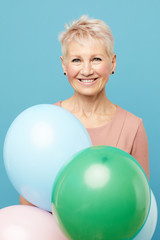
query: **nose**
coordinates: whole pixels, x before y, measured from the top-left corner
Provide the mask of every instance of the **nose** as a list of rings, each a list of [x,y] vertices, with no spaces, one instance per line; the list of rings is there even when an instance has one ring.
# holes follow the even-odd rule
[[[92,75],[94,71],[93,70],[92,66],[90,62],[84,62],[81,69],[81,74],[84,76],[88,76]]]

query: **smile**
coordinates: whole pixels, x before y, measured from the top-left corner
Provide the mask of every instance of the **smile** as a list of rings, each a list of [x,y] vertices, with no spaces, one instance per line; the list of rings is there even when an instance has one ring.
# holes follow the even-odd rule
[[[80,85],[86,87],[90,87],[96,84],[98,80],[98,78],[94,78],[90,79],[77,79]]]
[[[96,78],[92,79],[77,79],[80,81],[84,83],[90,83],[95,81],[96,80],[98,79]]]

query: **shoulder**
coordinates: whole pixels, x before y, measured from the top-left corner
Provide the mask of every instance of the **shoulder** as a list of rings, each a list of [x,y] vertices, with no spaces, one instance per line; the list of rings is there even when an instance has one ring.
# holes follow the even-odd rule
[[[143,124],[143,122],[142,118],[139,117],[135,115],[129,111],[128,111],[124,109],[119,106],[116,107],[118,107],[119,117],[122,116],[123,116],[125,121],[125,125],[128,125],[128,127],[132,127],[132,128],[134,127],[139,128],[139,126]]]

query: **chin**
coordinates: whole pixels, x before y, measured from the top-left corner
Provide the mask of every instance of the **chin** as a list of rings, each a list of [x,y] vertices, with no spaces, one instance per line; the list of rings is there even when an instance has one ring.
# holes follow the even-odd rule
[[[77,93],[83,96],[89,97],[93,97],[97,95],[99,93],[97,92],[93,91],[95,92],[91,91],[80,91],[78,92]]]

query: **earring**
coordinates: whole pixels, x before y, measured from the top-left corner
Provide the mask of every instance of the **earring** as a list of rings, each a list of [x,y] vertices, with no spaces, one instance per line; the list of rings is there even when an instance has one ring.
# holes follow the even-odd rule
[[[66,75],[65,71],[64,74],[65,75]]]
[[[114,74],[114,71],[112,71],[112,74]]]

